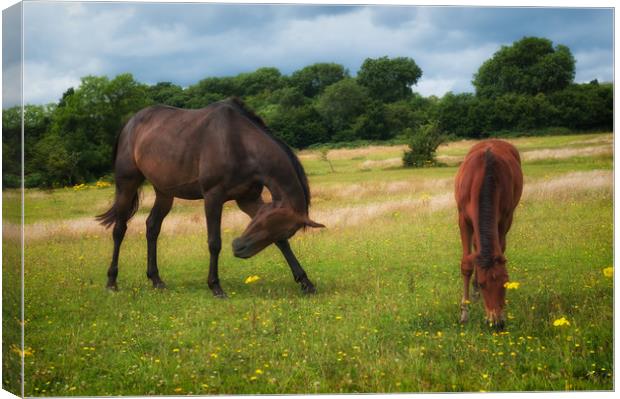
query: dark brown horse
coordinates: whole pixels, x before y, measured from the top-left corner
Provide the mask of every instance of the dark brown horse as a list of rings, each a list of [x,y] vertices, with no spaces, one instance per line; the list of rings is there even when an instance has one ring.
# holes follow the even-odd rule
[[[463,253],[461,264],[461,272],[463,277],[464,289],[461,307],[461,322],[468,321],[469,285],[472,274],[475,269],[474,289],[482,291],[487,319],[497,330],[504,327],[505,283],[509,281],[504,254],[506,247],[506,235],[512,224],[513,214],[522,194],[523,180],[519,153],[513,145],[499,140],[487,140],[474,145],[459,168],[455,183],[455,197],[457,202],[459,217],[459,224]]]
[[[111,209],[96,217],[105,227],[113,226],[114,251],[108,273],[107,288],[117,289],[118,260],[120,247],[127,228],[127,222],[138,209],[138,189],[145,179],[151,182],[157,196],[146,222],[147,254],[147,276],[156,288],[166,287],[158,272],[156,252],[157,240],[163,220],[170,210],[175,197],[192,200],[203,199],[206,217],[210,258],[208,285],[216,297],[226,297],[218,278],[218,258],[221,248],[221,220],[223,203],[234,199],[242,211],[248,214],[252,219],[243,234],[231,243],[236,257],[249,258],[274,242],[281,250],[303,292],[314,293],[315,288],[291,250],[288,241],[301,227],[325,227],[309,219],[310,192],[304,170],[298,159],[288,146],[270,134],[263,121],[236,99],[229,99],[198,110],[186,110],[165,106],[154,106],[141,110],[129,120],[118,137],[114,157],[115,199]],[[272,202],[264,204],[261,195],[264,185],[271,192]]]

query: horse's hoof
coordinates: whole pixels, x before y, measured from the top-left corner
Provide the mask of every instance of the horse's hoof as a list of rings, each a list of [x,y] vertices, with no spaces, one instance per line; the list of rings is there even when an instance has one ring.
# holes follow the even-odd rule
[[[158,289],[164,289],[166,288],[166,284],[162,281],[160,280],[158,281],[154,281],[153,284],[153,288]]]
[[[222,291],[217,293],[215,292],[214,291],[213,296],[218,299],[228,299],[228,296]]]
[[[498,333],[504,331],[505,327],[505,322],[502,320],[501,320],[494,323],[491,323],[491,326],[494,331],[494,332]]]
[[[118,291],[118,288],[116,283],[115,282],[113,283],[109,283],[106,285],[106,289],[109,291],[114,292]]]
[[[301,283],[301,289],[303,294],[307,295],[311,295],[316,293],[316,289],[314,285],[309,281]]]
[[[219,284],[212,287],[210,287],[212,291],[214,297],[220,299],[227,299],[227,296]]]

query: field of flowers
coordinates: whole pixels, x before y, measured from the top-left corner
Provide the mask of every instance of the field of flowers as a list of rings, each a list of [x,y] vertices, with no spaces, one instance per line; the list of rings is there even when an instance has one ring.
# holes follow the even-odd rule
[[[459,325],[461,288],[459,235],[451,186],[457,165],[473,142],[456,142],[440,147],[438,156],[447,166],[414,170],[400,168],[394,160],[402,155],[402,147],[372,147],[328,152],[329,164],[318,150],[299,153],[309,176],[313,199],[311,217],[329,228],[298,233],[290,243],[319,292],[303,297],[279,251],[271,247],[249,260],[233,258],[229,245],[249,221],[231,204],[224,213],[220,279],[229,299],[215,300],[207,289],[208,250],[201,202],[178,201],[163,226],[159,248],[160,271],[169,288],[154,291],[146,277],[145,217],[153,200],[152,188],[144,187],[143,206],[131,224],[120,254],[119,292],[109,292],[103,287],[112,249],[111,233],[96,225],[92,216],[107,208],[114,190],[102,183],[49,191],[28,190],[25,205],[25,348],[19,347],[19,259],[18,192],[3,192],[3,342],[3,387],[19,392],[19,359],[25,359],[26,396],[281,393],[421,392],[555,390],[613,390],[613,152],[611,134],[512,139],[522,153],[526,188],[508,239],[507,328],[497,334],[484,325],[482,303],[472,304],[469,324]]]

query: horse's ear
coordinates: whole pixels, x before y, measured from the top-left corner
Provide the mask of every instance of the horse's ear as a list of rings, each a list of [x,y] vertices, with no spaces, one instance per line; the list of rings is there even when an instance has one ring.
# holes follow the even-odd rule
[[[304,221],[304,224],[309,227],[318,228],[326,228],[326,226],[320,223],[315,222],[311,220],[308,218],[307,217]]]

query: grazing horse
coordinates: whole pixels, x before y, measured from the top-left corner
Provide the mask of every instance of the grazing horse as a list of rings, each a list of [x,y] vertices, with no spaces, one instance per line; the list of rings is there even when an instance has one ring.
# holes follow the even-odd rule
[[[204,199],[210,255],[208,285],[215,297],[225,297],[218,276],[218,258],[221,248],[221,222],[223,203],[234,199],[242,211],[251,216],[251,221],[241,236],[232,242],[234,255],[241,258],[249,258],[274,242],[280,249],[289,265],[294,277],[304,293],[315,293],[315,288],[291,250],[288,241],[300,228],[324,226],[309,219],[310,191],[303,167],[291,149],[279,139],[271,135],[264,122],[238,99],[231,98],[197,110],[185,110],[167,106],[152,106],[139,111],[126,124],[118,137],[114,153],[115,199],[111,209],[96,217],[106,228],[114,225],[113,232],[114,247],[111,264],[108,271],[107,288],[117,289],[118,260],[120,247],[127,228],[127,222],[138,210],[139,188],[146,178],[153,186],[156,196],[153,207],[146,221],[147,255],[147,276],[156,288],[165,288],[157,267],[157,240],[163,220],[170,210],[175,197],[192,200]],[[261,197],[264,185],[271,192],[272,202],[264,203]]]
[[[522,194],[523,180],[519,153],[513,145],[499,140],[485,140],[473,146],[458,170],[455,183],[455,196],[458,208],[460,230],[463,254],[461,262],[461,271],[463,278],[463,296],[461,304],[461,323],[468,321],[469,287],[470,279],[475,269],[474,291],[482,291],[487,321],[497,329],[504,328],[505,283],[509,281],[504,254],[506,247],[506,235],[512,224],[513,214]]]

